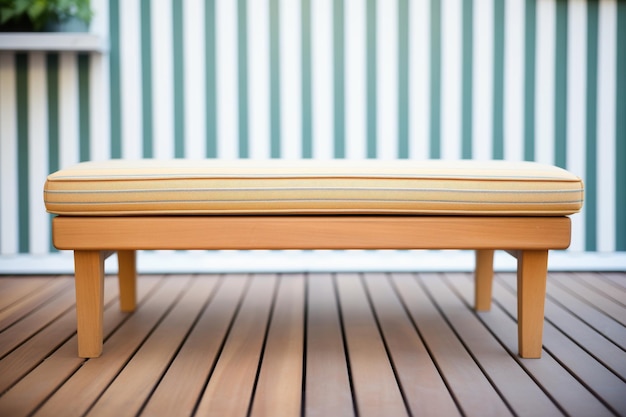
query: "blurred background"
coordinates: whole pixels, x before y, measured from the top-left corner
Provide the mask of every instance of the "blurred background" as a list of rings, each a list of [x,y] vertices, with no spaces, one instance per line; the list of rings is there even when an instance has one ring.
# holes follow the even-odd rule
[[[611,0],[119,0],[92,0],[93,17],[86,33],[65,33],[62,39],[47,33],[36,34],[35,46],[12,34],[0,32],[0,273],[56,273],[72,271],[71,254],[57,252],[51,244],[50,217],[44,210],[42,192],[46,174],[81,161],[117,158],[286,158],[477,159],[530,160],[561,166],[582,177],[587,188],[584,210],[573,217],[572,248],[552,257],[556,269],[626,270],[626,2]],[[325,270],[358,269],[470,269],[474,259],[469,253],[403,252],[252,252],[223,252],[161,252],[140,254],[139,267],[142,271]],[[512,261],[497,259],[496,266],[507,269]]]

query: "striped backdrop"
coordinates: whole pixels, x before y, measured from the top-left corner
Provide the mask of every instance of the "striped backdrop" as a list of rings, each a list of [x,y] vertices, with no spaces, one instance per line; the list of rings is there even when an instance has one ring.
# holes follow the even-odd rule
[[[0,52],[0,255],[27,254],[44,255],[54,251],[50,242],[50,219],[42,204],[42,186],[47,173],[79,161],[113,158],[412,158],[533,160],[562,166],[582,177],[587,185],[584,213],[574,216],[572,251],[626,252],[626,2],[614,0],[169,0],[93,0],[97,14],[91,30],[107,38],[111,48],[105,53]]]

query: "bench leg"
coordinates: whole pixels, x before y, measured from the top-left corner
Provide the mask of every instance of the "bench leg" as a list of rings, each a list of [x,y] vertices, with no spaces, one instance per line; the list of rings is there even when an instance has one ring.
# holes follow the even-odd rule
[[[518,308],[518,333],[519,355],[524,358],[540,358],[542,351],[542,341],[544,318],[544,309],[546,293],[547,270],[548,250],[525,250],[517,253],[518,265],[517,274]]]
[[[489,311],[491,307],[493,274],[494,272],[493,268],[494,250],[476,250],[475,283],[475,311]]]
[[[103,315],[104,293],[104,266],[105,252],[94,250],[78,250],[74,252],[75,272],[76,306],[77,322],[78,356],[86,358],[99,357],[102,351],[103,337]]]
[[[136,307],[136,251],[132,250],[126,250],[122,251],[118,251],[118,255],[119,271],[118,270],[119,287],[120,309],[124,312],[133,312]]]

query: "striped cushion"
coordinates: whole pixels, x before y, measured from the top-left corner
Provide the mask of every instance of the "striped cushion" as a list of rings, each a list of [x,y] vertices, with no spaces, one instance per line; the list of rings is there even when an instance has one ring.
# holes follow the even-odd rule
[[[148,160],[134,161],[114,160],[106,162],[88,162],[50,174],[45,185],[44,198],[47,210],[53,214],[82,216],[93,215],[115,216],[119,215],[262,214],[433,214],[468,215],[520,215],[524,216],[567,215],[577,212],[583,204],[583,185],[579,178],[560,168],[533,163],[459,161],[455,162],[433,161],[352,161],[272,160],[268,161],[176,160],[164,161]]]

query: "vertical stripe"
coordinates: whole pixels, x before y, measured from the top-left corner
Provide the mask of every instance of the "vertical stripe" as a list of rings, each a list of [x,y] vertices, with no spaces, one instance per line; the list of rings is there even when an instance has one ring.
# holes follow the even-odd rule
[[[398,51],[397,47],[398,41],[398,17],[397,0],[387,0],[385,1],[377,1],[376,48],[376,87],[377,91],[376,114],[377,122],[376,127],[377,157],[381,159],[393,159],[398,157]]]
[[[493,66],[494,3],[490,1],[481,1],[474,4],[474,36],[473,96],[472,100],[473,114],[472,133],[473,141],[472,158],[479,160],[488,160],[492,158],[493,152],[493,86]]]
[[[12,255],[18,252],[19,229],[18,225],[19,201],[20,169],[18,161],[19,125],[18,121],[17,74],[17,61],[24,58],[17,59],[14,53],[2,52],[0,57],[0,177],[3,181],[0,185],[0,239],[0,255]]]
[[[366,111],[367,107],[366,88],[366,0],[344,0],[345,14],[345,90],[345,108],[346,157],[353,159],[362,159],[366,156],[367,124]]]
[[[312,62],[312,78],[313,154],[315,158],[324,159],[332,158],[334,145],[333,134],[334,130],[333,87],[333,5],[332,0],[317,0],[311,3]]]
[[[597,106],[598,90],[597,86],[598,78],[598,22],[599,6],[597,2],[587,2],[587,27],[586,48],[587,52],[586,67],[586,87],[585,106],[586,118],[585,134],[586,138],[585,159],[586,186],[585,193],[585,250],[590,251],[597,250],[597,179]]]
[[[525,0],[525,23],[524,54],[524,156],[524,160],[532,162],[535,158],[535,115],[534,111],[535,103],[535,64],[536,42],[536,0]]]
[[[431,113],[430,122],[430,158],[438,160],[441,156],[441,146],[440,142],[441,138],[441,0],[431,0],[430,20],[431,26],[430,38],[431,42],[430,47],[430,109]]]
[[[398,57],[398,89],[397,87],[398,101],[397,105],[398,109],[397,119],[398,127],[398,148],[397,157],[401,159],[407,159],[410,153],[409,144],[409,4],[408,0],[398,0],[398,8],[397,12],[398,30],[397,34],[398,40],[398,47],[397,51]]]
[[[586,180],[585,163],[586,138],[585,134],[586,124],[585,116],[586,82],[586,62],[587,58],[586,41],[587,36],[586,15],[586,0],[570,0],[568,4],[567,61],[567,72],[566,137],[566,165],[569,171]],[[582,213],[577,216],[572,216],[571,244],[570,251],[584,251],[585,237],[584,220],[587,206],[583,206]]]
[[[152,30],[151,37],[153,81],[152,88],[153,99],[152,104],[154,141],[153,146],[155,158],[162,159],[174,158],[176,152],[174,140],[174,72],[172,59],[173,55],[173,35],[172,2],[159,2],[159,7],[151,7],[151,26]]]
[[[367,0],[367,21],[366,25],[367,31],[367,56],[367,113],[367,158],[376,158],[378,153],[377,144],[377,119],[376,115],[377,95],[376,80],[377,82],[376,65],[377,60],[376,37],[377,28],[376,25],[376,0]]]
[[[493,40],[494,46],[493,52],[494,56],[493,61],[493,153],[493,159],[504,159],[504,130],[503,125],[504,103],[504,58],[505,36],[505,2],[502,0],[494,0],[494,29]]]
[[[204,30],[205,25],[204,14],[204,0],[188,0],[183,3],[183,40],[183,87],[184,127],[184,157],[190,159],[203,159],[206,154],[206,127],[205,114],[206,92],[205,83],[206,79],[205,70],[205,62]]]
[[[217,154],[219,158],[228,159],[233,159],[238,157],[239,126],[237,117],[238,107],[237,47],[237,3],[231,0],[216,0],[215,5],[216,63],[216,84],[217,100],[216,104],[217,114],[216,122],[217,126]]]
[[[90,95],[90,136],[91,142],[90,146],[91,152],[90,159],[98,161],[111,159],[111,152],[110,139],[111,135],[110,112],[110,90],[110,53],[92,53],[90,57]],[[90,25],[90,33],[99,34],[109,40],[109,2],[105,0],[90,0],[95,13]]]
[[[409,52],[410,56],[409,61],[410,74],[409,79],[409,97],[410,119],[409,127],[410,143],[409,150],[411,159],[427,159],[430,153],[429,148],[430,143],[431,113],[430,99],[431,95],[430,68],[428,64],[430,55],[430,35],[431,31],[430,10],[431,2],[427,1],[410,2],[409,9]]]
[[[301,62],[302,70],[302,158],[312,158],[313,154],[312,125],[312,70],[311,59],[312,53],[311,36],[311,0],[302,0],[301,6],[302,48]]]
[[[28,55],[20,53],[16,55],[16,75],[17,97],[16,103],[17,111],[17,130],[18,184],[18,205],[19,209],[18,213],[18,228],[19,232],[18,249],[20,253],[24,253],[28,252],[29,218],[28,189],[29,191],[28,173],[29,169],[28,162],[29,145],[28,140],[29,136],[28,113],[29,108],[28,103]]]
[[[127,0],[124,4],[124,8],[120,16],[120,64],[121,110],[122,158],[137,159],[142,157],[143,153],[142,117],[141,66],[141,36],[140,27],[137,23],[140,19],[140,0]]]
[[[555,91],[554,110],[554,163],[558,166],[566,168],[567,114],[567,84],[568,74],[567,70],[568,20],[567,14],[568,6],[567,0],[556,0],[556,46],[554,86]]]
[[[270,137],[271,132],[270,107],[271,102],[270,93],[270,51],[269,0],[248,0],[246,15],[252,17],[248,20],[246,31],[248,38],[246,42],[247,48],[247,83],[248,95],[247,100],[249,132],[247,136],[249,152],[244,156],[259,159],[267,159],[270,155]]]
[[[466,0],[463,2],[462,19],[463,20],[462,27],[462,51],[463,49],[462,64],[463,71],[462,80],[462,149],[461,155],[463,159],[471,159],[473,154],[472,141],[472,133],[473,129],[472,122],[473,113],[472,109],[473,91],[473,45],[474,41],[473,36],[474,31],[473,20],[473,0]]]
[[[535,97],[535,160],[542,163],[554,164],[554,111],[555,41],[555,2],[542,0],[537,2],[537,32],[536,37],[539,41],[537,47],[535,72],[536,76]]]
[[[615,250],[616,236],[616,217],[622,214],[616,205],[616,166],[623,162],[618,162],[616,156],[616,121],[617,117],[615,105],[616,101],[617,67],[616,63],[617,51],[617,0],[607,0],[599,3],[598,46],[598,64],[597,141],[597,163],[599,167],[596,185],[598,202],[597,210],[598,232],[597,236],[598,250],[602,252],[610,252]]]
[[[616,74],[618,74],[616,82],[616,126],[615,137],[616,141],[615,164],[616,169],[615,174],[616,182],[615,186],[616,198],[616,212],[618,213],[616,217],[616,250],[621,251],[626,251],[626,216],[623,211],[626,207],[626,169],[625,165],[626,157],[626,75],[626,33],[626,3],[619,1],[617,7],[617,41]]]
[[[280,81],[282,75],[280,69],[280,30],[281,26],[280,7],[280,0],[270,0],[270,19],[269,23],[270,27],[270,103],[270,158],[280,158],[282,154],[281,145],[281,100]]]
[[[524,159],[524,71],[524,13],[525,9],[524,2],[517,0],[507,0],[505,4],[505,29],[504,64],[504,86],[503,140],[505,144],[503,151],[503,158],[510,161],[520,161]]]
[[[90,66],[90,56],[87,54],[78,54],[78,101],[79,123],[79,137],[80,145],[79,150],[80,161],[86,161],[90,160],[91,149],[90,130],[90,116],[91,112],[90,107],[90,74],[89,70]]]
[[[441,158],[451,160],[461,159],[462,102],[462,5],[460,0],[442,0],[441,29],[441,123]]]
[[[109,68],[109,59],[107,54],[93,53],[90,57],[90,88],[90,108],[91,112],[90,117],[90,136],[91,142],[90,146],[91,152],[90,159],[99,161],[111,159],[111,150],[109,144],[111,127],[109,114],[110,108],[109,101],[110,97]]]
[[[28,91],[27,95],[28,107],[28,145],[27,154],[28,164],[27,178],[28,186],[27,190],[19,190],[27,196],[28,212],[26,221],[28,222],[27,234],[22,237],[26,239],[27,244],[23,247],[24,251],[31,254],[40,255],[47,253],[50,239],[49,220],[41,195],[48,169],[47,162],[48,158],[47,113],[46,61],[44,52],[30,52],[28,58]]]
[[[60,76],[59,83],[60,99],[58,103],[59,108],[60,160],[60,167],[63,168],[73,165],[80,161],[79,103],[78,82],[78,69],[77,54],[73,52],[60,52]],[[124,141],[119,141],[122,145]]]
[[[345,83],[344,74],[345,62],[344,53],[345,44],[344,21],[344,0],[333,0],[333,75],[334,83],[333,87],[334,93],[334,100],[333,104],[334,110],[334,149],[333,154],[334,158],[345,158],[346,154],[345,133]]]
[[[30,210],[29,201],[29,157],[29,127],[28,120],[29,116],[28,112],[29,108],[28,103],[29,92],[28,79],[28,56],[23,53],[18,53],[15,58],[15,63],[17,95],[16,99],[17,119],[17,163],[18,200],[18,213],[17,218],[19,238],[18,241],[18,251],[26,254],[29,250],[29,244],[28,240],[29,232],[29,214]]]
[[[248,119],[249,121],[248,110],[248,25],[247,4],[247,0],[237,0],[237,56],[238,92],[238,122],[239,126],[238,147],[238,158],[248,158],[250,155],[249,144]]]
[[[110,81],[110,134],[111,158],[119,158],[122,156],[121,129],[121,114],[120,67],[120,45],[119,22],[119,0],[110,0],[109,5],[109,37],[110,49],[109,53]]]
[[[49,53],[46,58],[47,90],[48,114],[47,118],[48,122],[47,131],[48,129],[48,147],[49,151],[48,158],[48,165],[50,173],[57,171],[60,168],[59,163],[59,153],[60,151],[59,136],[59,53]]]
[[[216,29],[215,0],[207,0],[205,4],[205,66],[205,88],[206,110],[206,155],[209,159],[217,157],[217,98],[216,75]]]
[[[281,158],[296,159],[302,156],[302,81],[301,57],[302,53],[301,30],[300,22],[301,14],[300,2],[291,0],[280,0],[280,28],[279,32],[280,40],[280,116],[281,131],[280,136]]]
[[[172,20],[173,54],[172,52],[173,64],[174,126],[173,132],[174,136],[174,156],[182,159],[185,155],[185,104],[184,71],[183,16],[183,1],[172,0]]]
[[[59,169],[59,105],[59,57],[58,53],[49,53],[46,58],[47,90],[48,116],[47,115],[48,124],[47,128],[48,132],[48,170],[51,174]],[[50,239],[48,251],[52,252],[57,251]],[[54,216],[50,214],[49,219],[48,228],[51,228],[51,223]]]
[[[152,85],[152,47],[151,34],[152,30],[151,19],[151,0],[141,0],[140,8],[141,10],[140,16],[141,50],[141,66],[142,106],[143,158],[151,158],[154,156],[153,142],[153,123],[152,102],[153,98]]]

